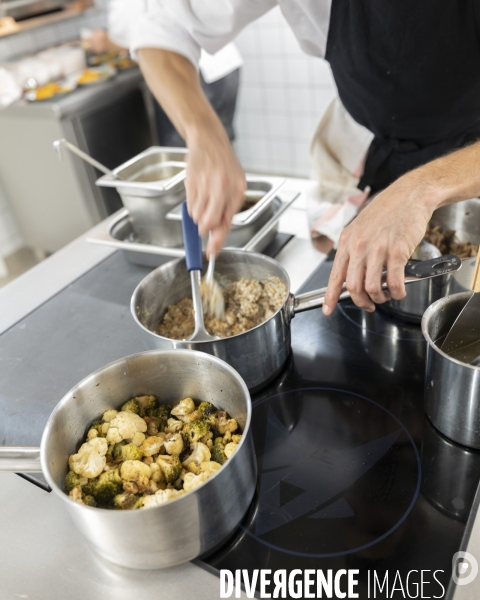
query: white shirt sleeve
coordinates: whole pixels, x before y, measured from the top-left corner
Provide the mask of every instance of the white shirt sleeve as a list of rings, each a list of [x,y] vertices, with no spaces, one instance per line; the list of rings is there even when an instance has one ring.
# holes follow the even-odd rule
[[[173,51],[185,57],[198,67],[202,47],[208,54],[215,54],[235,38],[242,29],[278,4],[277,0],[149,0],[147,12],[139,18],[133,34],[131,49],[132,57],[139,48],[159,48]]]
[[[135,25],[147,10],[147,0],[109,0],[108,7],[108,35],[112,42],[123,48],[129,48],[133,40],[133,32]]]

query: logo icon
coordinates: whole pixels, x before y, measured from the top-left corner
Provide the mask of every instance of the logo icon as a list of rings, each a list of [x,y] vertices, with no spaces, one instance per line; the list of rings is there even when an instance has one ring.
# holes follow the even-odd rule
[[[456,585],[467,585],[474,581],[478,573],[478,563],[474,556],[467,552],[459,551],[454,554],[452,561],[452,579]]]

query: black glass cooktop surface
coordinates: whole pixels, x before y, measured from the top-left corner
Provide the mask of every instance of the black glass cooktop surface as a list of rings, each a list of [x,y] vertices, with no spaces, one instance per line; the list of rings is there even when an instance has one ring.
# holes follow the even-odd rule
[[[292,320],[292,353],[286,368],[276,381],[253,397],[252,429],[258,464],[258,482],[254,500],[244,519],[228,543],[203,561],[215,569],[247,570],[251,578],[256,569],[286,570],[289,574],[295,569],[332,570],[333,575],[343,569],[358,569],[358,598],[402,598],[412,596],[423,580],[423,597],[445,598],[451,577],[453,556],[460,548],[480,477],[480,453],[453,444],[434,429],[423,414],[423,382],[426,347],[419,326],[401,322],[383,312],[365,313],[348,301],[341,304],[332,317],[324,318],[319,310],[303,313]],[[325,263],[302,290],[325,286],[331,264]],[[380,590],[373,577],[381,584],[388,583]],[[344,579],[343,592],[348,590]]]

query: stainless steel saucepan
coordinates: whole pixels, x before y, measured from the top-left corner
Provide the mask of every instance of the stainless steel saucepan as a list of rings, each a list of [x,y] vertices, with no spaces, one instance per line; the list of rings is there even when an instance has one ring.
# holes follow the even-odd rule
[[[415,286],[403,300],[393,300],[381,305],[381,309],[386,311],[407,321],[419,324],[426,309],[434,302],[449,295],[470,290],[470,285],[475,267],[475,258],[463,258],[461,272],[447,273],[443,276],[428,280]],[[468,241],[473,244],[480,245],[480,199],[476,198],[445,206],[438,209],[434,212],[430,222],[431,226],[440,226],[443,231],[455,230],[455,241]]]
[[[480,449],[480,366],[463,362],[444,352],[441,348],[443,341],[463,308],[471,297],[471,291],[457,293],[438,300],[427,309],[422,320],[422,331],[427,343],[427,354],[424,397],[426,414],[435,427],[445,436],[457,443],[470,448]],[[477,324],[472,323],[472,329]]]
[[[60,498],[75,524],[95,551],[110,562],[126,567],[140,569],[164,568],[191,560],[215,548],[231,534],[247,510],[254,493],[256,482],[256,462],[250,425],[251,415],[251,401],[247,387],[238,374],[229,365],[207,354],[183,350],[143,352],[120,359],[94,372],[68,392],[54,410],[46,425],[40,448],[0,448],[0,470],[19,472],[42,471],[54,493]],[[63,491],[64,478],[68,470],[68,457],[76,452],[90,424],[108,409],[116,408],[130,397],[154,393],[162,403],[176,402],[186,397],[209,400],[238,420],[243,436],[237,450],[219,471],[194,491],[158,507],[130,511],[99,509],[76,503]]]
[[[283,306],[265,322],[246,332],[227,338],[205,342],[174,340],[162,336],[155,332],[169,305],[175,304],[184,298],[191,297],[190,278],[186,270],[184,259],[175,260],[158,267],[141,281],[134,292],[131,301],[131,312],[142,332],[147,348],[176,349],[183,348],[200,350],[224,360],[238,371],[252,392],[264,386],[276,377],[285,363],[290,352],[290,324],[294,314],[322,306],[327,288],[295,296],[290,293],[290,281],[286,271],[276,260],[260,254],[230,249],[221,252],[216,261],[216,275],[222,283],[227,284],[242,277],[261,280],[277,277],[285,286],[287,292]],[[457,270],[461,265],[460,259],[452,255],[426,262],[408,261],[405,272],[405,282],[410,283]],[[344,286],[340,299],[350,298],[350,295]],[[384,288],[386,283],[384,274]]]

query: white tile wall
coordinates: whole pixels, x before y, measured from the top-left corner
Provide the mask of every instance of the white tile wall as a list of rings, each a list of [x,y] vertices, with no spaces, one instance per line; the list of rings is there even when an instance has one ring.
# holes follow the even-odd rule
[[[292,32],[285,21],[279,9],[275,8],[261,19],[251,25],[241,33],[236,43],[245,61],[237,109],[236,124],[236,151],[245,169],[249,171],[308,177],[310,173],[309,145],[319,119],[328,104],[335,95],[336,91],[329,66],[324,60],[305,55],[301,50]]]
[[[96,8],[86,11],[83,15],[70,19],[10,36],[0,38],[0,63],[18,56],[36,52],[44,48],[78,38],[80,30],[84,28],[106,27],[106,6],[107,0],[96,0]],[[1,257],[10,255],[25,244],[21,235],[4,193],[2,193],[0,180],[0,271],[2,271]]]

